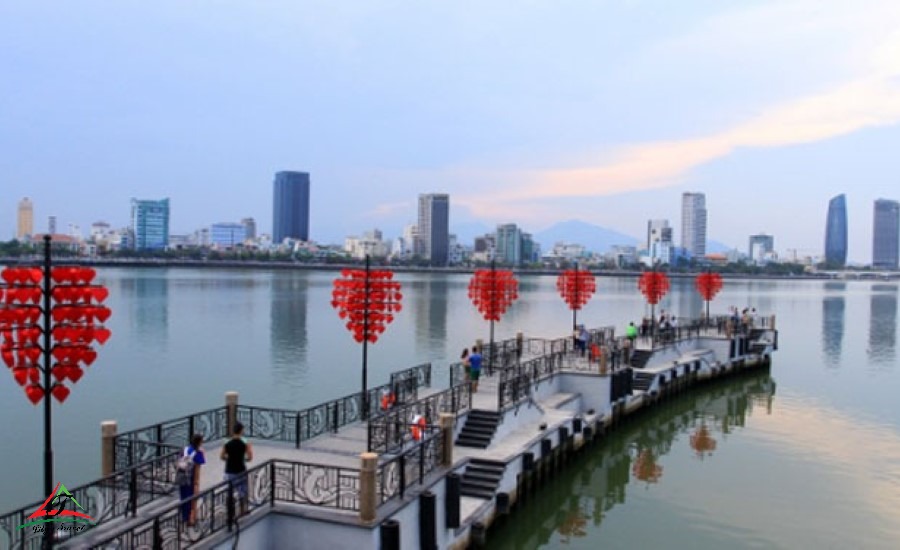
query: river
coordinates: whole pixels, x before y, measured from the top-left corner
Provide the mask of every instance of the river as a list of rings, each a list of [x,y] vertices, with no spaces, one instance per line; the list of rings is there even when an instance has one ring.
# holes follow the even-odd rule
[[[492,548],[644,548],[667,546],[697,548],[900,547],[900,371],[897,367],[898,283],[857,281],[729,280],[712,305],[713,314],[733,305],[776,314],[781,341],[769,374],[717,384],[627,423],[603,445],[594,449],[489,534]],[[100,421],[114,418],[124,430],[222,405],[225,391],[238,390],[241,403],[296,409],[360,390],[361,350],[330,305],[334,272],[152,268],[100,268],[97,281],[109,287],[112,337],[63,405],[54,404],[55,479],[72,488],[99,475]],[[390,371],[432,360],[436,386],[448,384],[446,365],[477,338],[487,338],[488,328],[467,298],[468,275],[397,274],[403,286],[403,310],[369,352],[369,384],[385,382]],[[5,511],[42,499],[43,416],[10,376],[0,386],[3,446],[0,450],[0,509]],[[525,335],[555,337],[571,331],[571,314],[556,292],[554,276],[521,276],[519,298],[496,327],[497,338]],[[648,311],[634,278],[599,278],[597,294],[578,316],[589,326],[615,325],[618,332]],[[660,307],[684,317],[699,315],[703,307],[690,279],[676,279]]]

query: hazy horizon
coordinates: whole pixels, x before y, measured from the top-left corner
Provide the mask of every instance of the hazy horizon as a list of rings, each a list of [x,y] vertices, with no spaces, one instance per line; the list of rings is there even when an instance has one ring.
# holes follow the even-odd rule
[[[800,0],[726,4],[700,0],[674,4],[658,2],[461,2],[433,5],[407,1],[217,3],[215,7],[171,1],[144,3],[77,2],[0,3],[0,58],[7,78],[0,92],[0,183],[0,218],[6,238],[14,234],[17,202],[26,195],[34,201],[35,231],[45,231],[48,215],[56,215],[60,233],[74,222],[85,232],[94,221],[127,226],[130,198],[172,199],[171,232],[184,234],[211,223],[255,217],[260,232],[271,232],[273,177],[278,170],[311,172],[311,239],[332,243],[376,226],[392,237],[415,218],[418,193],[443,192],[451,194],[451,226],[515,222],[534,234],[558,222],[576,218],[642,239],[648,219],[668,218],[680,243],[681,192],[706,193],[709,237],[743,250],[751,233],[774,234],[777,249],[822,254],[827,200],[841,192],[847,194],[851,262],[871,262],[873,201],[900,198],[896,181],[900,162],[894,150],[900,131],[900,3]]]

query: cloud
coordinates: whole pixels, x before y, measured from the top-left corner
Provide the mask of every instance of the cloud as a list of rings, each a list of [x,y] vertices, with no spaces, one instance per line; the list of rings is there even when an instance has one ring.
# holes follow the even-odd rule
[[[798,95],[755,110],[755,114],[720,130],[698,136],[638,143],[591,155],[596,162],[585,161],[582,165],[538,170],[506,171],[474,170],[463,177],[491,182],[492,191],[464,196],[457,199],[478,215],[494,217],[514,214],[518,218],[540,218],[532,204],[541,204],[539,210],[546,210],[550,200],[591,198],[678,185],[688,181],[692,169],[727,156],[740,148],[764,148],[792,146],[826,140],[868,128],[897,124],[900,120],[900,56],[900,34],[884,21],[900,22],[897,7],[875,5],[868,11],[855,8],[847,16],[854,20],[853,54],[833,69],[835,74],[853,73],[840,82],[824,85],[817,91]],[[816,15],[813,3],[801,2],[746,12],[744,19],[734,13],[720,19],[721,25],[706,24],[699,35],[675,41],[685,54],[701,48],[715,47],[728,32],[734,32],[749,21],[776,36],[788,35],[798,14],[806,10]],[[805,21],[805,31],[818,26],[819,37],[840,28],[847,7]],[[740,38],[740,47],[748,47]],[[760,81],[760,87],[772,84]]]

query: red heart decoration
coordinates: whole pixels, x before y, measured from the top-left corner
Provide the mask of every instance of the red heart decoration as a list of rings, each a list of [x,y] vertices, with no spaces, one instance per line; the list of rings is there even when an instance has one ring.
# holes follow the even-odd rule
[[[26,387],[25,390],[26,395],[31,402],[35,405],[44,397],[44,390],[39,386],[34,384]]]
[[[43,279],[43,273],[42,269],[38,268],[30,268],[26,270],[27,272],[27,278],[31,280],[34,284],[40,283]]]
[[[35,346],[31,346],[24,349],[26,357],[30,360],[31,363],[36,363],[40,356],[42,351],[39,347]]]
[[[68,368],[67,373],[68,377],[73,383],[77,383],[79,379],[80,380],[84,373],[83,369],[77,366],[72,366]]]
[[[81,350],[81,360],[86,364],[84,365],[89,366],[97,359],[97,352],[90,347],[86,347]]]
[[[94,300],[98,303],[102,303],[107,298],[109,293],[107,288],[100,286],[102,287],[91,287],[91,293]]]
[[[92,268],[88,267],[82,267],[80,270],[79,277],[80,281],[85,284],[89,283],[93,280],[96,275],[96,271]]]
[[[103,306],[95,308],[94,312],[94,316],[99,322],[103,323],[109,318],[111,314],[111,310],[107,307],[101,307]]]
[[[64,402],[69,395],[71,391],[64,385],[59,383],[55,383],[51,390],[52,395],[61,403]]]
[[[102,345],[109,339],[111,335],[111,331],[104,327],[100,328],[94,330],[94,339]]]
[[[70,359],[73,347],[69,346],[57,346],[52,350],[52,355],[57,361],[62,362],[66,362]]]
[[[9,369],[15,365],[15,358],[13,353],[11,349],[3,349],[0,353],[3,361]]]
[[[40,380],[41,372],[39,368],[35,367],[29,367],[28,370],[29,377],[32,383],[38,384]]]
[[[15,367],[12,372],[15,380],[20,386],[24,386],[28,380],[29,375],[27,367]]]
[[[5,283],[9,284],[13,283],[18,277],[18,276],[13,268],[5,268],[0,274],[0,279],[1,277]]]
[[[61,381],[65,379],[68,375],[69,367],[65,365],[59,364],[55,364],[51,370],[52,374],[57,381]]]

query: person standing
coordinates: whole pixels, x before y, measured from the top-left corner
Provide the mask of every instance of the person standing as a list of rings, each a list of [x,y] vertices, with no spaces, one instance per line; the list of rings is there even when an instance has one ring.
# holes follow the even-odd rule
[[[587,345],[590,336],[587,330],[584,325],[579,325],[579,328],[577,340],[579,353],[582,358],[586,355]]]
[[[477,346],[472,348],[472,352],[469,357],[470,369],[470,376],[472,383],[472,392],[477,392],[478,388],[478,384],[482,367],[483,358],[478,347]]]
[[[471,375],[470,371],[471,367],[468,348],[464,348],[461,354],[460,359],[463,365],[465,376],[465,380],[467,381],[471,380]]]
[[[232,483],[238,495],[240,503],[241,515],[247,512],[248,497],[247,484],[247,461],[252,461],[253,457],[252,445],[243,438],[244,425],[240,422],[235,422],[232,438],[222,446],[220,457],[225,463],[224,480]]]
[[[200,434],[195,434],[191,436],[190,444],[183,450],[183,457],[191,457],[191,465],[188,483],[179,485],[180,497],[182,501],[181,509],[182,519],[188,526],[193,526],[196,521],[196,512],[197,504],[196,500],[184,501],[196,495],[199,491],[200,467],[206,463],[205,453],[201,446],[203,442],[203,436]]]

